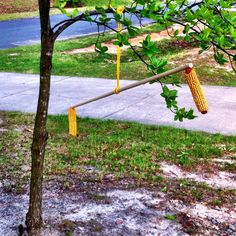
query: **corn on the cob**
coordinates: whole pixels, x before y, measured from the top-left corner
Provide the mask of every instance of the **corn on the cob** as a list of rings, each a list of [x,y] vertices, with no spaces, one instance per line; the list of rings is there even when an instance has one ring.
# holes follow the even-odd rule
[[[117,10],[117,13],[121,15],[123,12],[125,8],[122,6],[118,6],[116,12]]]
[[[202,114],[206,114],[208,111],[208,104],[204,95],[204,93],[198,78],[196,73],[194,69],[190,68],[189,68],[187,69],[186,70],[186,76],[185,76],[190,89],[194,100],[197,108]]]
[[[68,112],[69,128],[69,134],[73,136],[77,136],[77,124],[76,113],[76,109],[74,108],[69,108]]]

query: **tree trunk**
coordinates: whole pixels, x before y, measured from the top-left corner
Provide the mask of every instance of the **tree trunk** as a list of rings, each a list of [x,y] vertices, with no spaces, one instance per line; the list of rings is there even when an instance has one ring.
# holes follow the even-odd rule
[[[52,59],[54,42],[53,37],[53,33],[51,29],[50,22],[49,12],[50,6],[50,0],[39,0],[40,19],[41,25],[41,47],[40,70],[40,84],[38,102],[37,111],[35,121],[33,140],[31,150],[32,163],[31,170],[30,195],[30,200],[28,212],[26,216],[26,223],[29,236],[38,235],[37,231],[41,228],[43,222],[42,217],[42,189],[43,177],[44,157],[48,134],[47,133],[46,126],[50,93],[50,83],[51,75]]]

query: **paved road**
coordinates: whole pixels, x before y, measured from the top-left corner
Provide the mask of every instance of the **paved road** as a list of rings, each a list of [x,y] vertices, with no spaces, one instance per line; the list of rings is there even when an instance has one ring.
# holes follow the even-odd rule
[[[0,21],[0,49],[10,48],[19,46],[28,45],[39,43],[40,35],[39,22],[39,18],[35,17],[35,18],[22,19],[5,21]],[[59,39],[63,39],[74,38],[80,36],[92,34],[97,33],[97,25],[86,22],[77,22],[70,27],[62,33]],[[67,18],[63,15],[54,15],[50,17],[53,25]],[[133,16],[131,21],[136,25],[140,24],[137,18]],[[147,19],[143,19],[141,23],[146,24],[151,23],[151,20]],[[112,21],[110,26],[116,27],[116,22]],[[102,31],[105,29],[101,26],[100,30]]]
[[[89,117],[107,119],[127,120],[150,124],[167,125],[194,130],[200,130],[212,133],[220,133],[229,135],[231,134],[236,135],[236,88],[228,87],[204,86],[210,109],[208,114],[204,115],[197,112],[198,118],[192,121],[177,122],[173,121],[173,115],[170,111],[166,109],[163,100],[160,96],[160,87],[157,83],[151,85],[147,84],[108,98],[84,106],[78,109],[78,115],[84,117]],[[49,111],[50,114],[66,114],[69,106],[109,91],[115,87],[115,80],[86,78],[53,76],[52,81],[50,106]],[[38,75],[30,75],[11,73],[0,73],[0,110],[31,112],[36,112],[38,88]],[[179,90],[179,104],[188,108],[194,107],[193,101],[189,90],[187,86],[183,85]],[[123,86],[133,82],[134,81],[121,81]]]

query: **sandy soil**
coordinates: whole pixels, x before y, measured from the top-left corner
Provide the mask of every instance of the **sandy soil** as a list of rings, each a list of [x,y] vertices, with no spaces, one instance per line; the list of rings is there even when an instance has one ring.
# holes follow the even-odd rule
[[[75,186],[74,191],[59,190],[54,182],[44,190],[44,214],[45,226],[41,235],[48,236],[70,235],[80,235],[84,236],[95,235],[113,236],[121,235],[170,236],[201,235],[235,235],[236,229],[236,210],[235,206],[228,208],[224,207],[220,208],[218,207],[212,208],[207,206],[203,203],[187,204],[175,199],[169,199],[165,193],[153,190],[148,190],[144,188],[129,188],[129,183],[123,181],[122,186],[114,186],[108,181],[105,186],[90,182],[83,182],[79,183]],[[0,235],[9,236],[17,235],[19,225],[23,224],[28,202],[27,194],[16,195],[2,192],[0,195]],[[173,216],[177,219],[169,220],[167,216]]]
[[[197,182],[203,182],[213,187],[217,188],[221,188],[236,189],[236,174],[230,173],[223,171],[219,171],[215,174],[209,173],[188,172],[181,170],[178,166],[169,164],[163,162],[162,164],[161,162],[161,169],[166,177],[179,178],[189,179],[193,180]],[[221,160],[221,162],[225,162],[224,161],[223,159],[218,159],[214,161],[218,161]]]

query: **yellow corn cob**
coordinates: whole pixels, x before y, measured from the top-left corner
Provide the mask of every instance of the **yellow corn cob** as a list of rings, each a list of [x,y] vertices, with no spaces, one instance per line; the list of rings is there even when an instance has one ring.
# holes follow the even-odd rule
[[[73,136],[77,136],[77,124],[76,113],[76,109],[74,108],[69,108],[68,112],[69,128],[69,134]]]
[[[208,111],[208,104],[205,97],[200,83],[196,73],[194,69],[188,68],[190,69],[186,69],[186,79],[192,94],[194,100],[197,108],[202,114],[206,114]]]
[[[122,6],[118,6],[116,12],[117,10],[117,13],[121,15],[123,12],[125,8]]]

